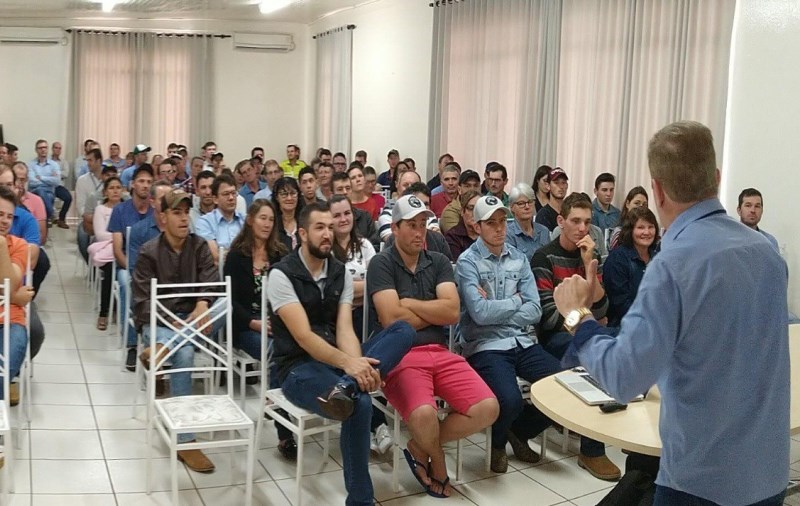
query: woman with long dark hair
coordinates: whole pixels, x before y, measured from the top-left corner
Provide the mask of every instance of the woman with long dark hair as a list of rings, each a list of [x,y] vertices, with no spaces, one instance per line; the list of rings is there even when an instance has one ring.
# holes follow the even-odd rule
[[[647,192],[642,186],[636,186],[628,192],[621,210],[620,221],[620,226],[616,227],[612,230],[609,242],[609,250],[613,249],[618,245],[619,237],[622,227],[622,225],[625,221],[627,214],[631,209],[639,207],[647,208],[649,199]]]
[[[299,186],[296,180],[291,177],[282,177],[275,182],[272,195],[272,200],[275,210],[275,221],[278,232],[278,240],[284,244],[290,252],[298,247],[299,241],[297,222],[297,218],[300,209],[299,202]]]
[[[276,224],[276,209],[270,201],[263,199],[255,199],[248,210],[244,226],[233,241],[225,258],[223,273],[231,278],[233,334],[232,343],[234,348],[242,350],[255,359],[261,359],[261,329],[266,322],[262,321],[261,295],[262,291],[262,276],[289,251],[285,244],[278,240],[278,232]],[[281,425],[276,423],[279,439],[279,452],[290,461],[296,459],[297,446],[290,431]],[[279,388],[277,373],[272,367],[269,374],[270,388]]]
[[[93,265],[100,267],[102,274],[100,308],[96,328],[102,331],[107,329],[110,306],[110,298],[112,279],[113,252],[112,235],[108,230],[108,226],[113,208],[121,202],[122,186],[119,178],[114,176],[107,179],[103,184],[103,203],[95,208],[93,219],[95,242],[89,245],[88,249]]]
[[[623,316],[627,313],[635,298],[644,273],[648,264],[657,251],[660,239],[658,222],[653,212],[646,207],[634,207],[627,212],[621,228],[618,246],[612,250],[603,266],[603,280],[609,301],[608,318],[608,327],[618,327]]]
[[[549,203],[550,192],[549,179],[549,174],[552,169],[549,165],[542,165],[537,169],[531,186],[534,192],[535,210],[537,212],[543,207]]]

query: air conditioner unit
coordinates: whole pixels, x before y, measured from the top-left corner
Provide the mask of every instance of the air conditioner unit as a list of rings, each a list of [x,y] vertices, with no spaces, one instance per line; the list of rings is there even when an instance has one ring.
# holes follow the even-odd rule
[[[234,32],[233,37],[233,42],[234,48],[266,50],[286,52],[292,51],[295,47],[292,34],[251,33]]]
[[[59,28],[12,27],[0,27],[0,44],[50,45],[61,44],[66,43],[65,32]]]

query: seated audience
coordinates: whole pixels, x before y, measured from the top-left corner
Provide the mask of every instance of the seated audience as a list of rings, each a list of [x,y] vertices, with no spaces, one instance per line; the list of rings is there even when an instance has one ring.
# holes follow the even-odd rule
[[[162,197],[167,194],[172,187],[165,181],[161,180],[153,183],[150,188],[149,192],[150,196],[150,204],[152,208],[150,215],[131,226],[130,233],[130,240],[128,260],[128,272],[134,272],[139,253],[144,244],[160,235],[163,230],[163,223],[159,220],[159,216]]]
[[[442,233],[445,233],[457,225],[461,218],[461,207],[460,198],[454,198],[443,210],[440,222]],[[478,173],[468,168],[459,175],[458,184],[458,192],[459,196],[471,190],[480,194],[481,181]]]
[[[459,198],[461,205],[461,218],[457,225],[449,230],[445,234],[445,239],[450,249],[452,257],[456,261],[461,253],[474,243],[478,236],[475,226],[473,215],[474,208],[480,196],[477,192],[470,190],[462,194]]]
[[[399,152],[395,149],[391,149],[387,155],[387,164],[389,168],[388,170],[378,175],[377,179],[377,183],[384,187],[391,187],[396,179],[396,166],[400,160]]]
[[[317,188],[318,190],[316,175],[312,167],[305,167],[299,172],[298,184],[300,192],[300,196],[301,200],[300,205],[301,208],[314,202],[323,201],[317,197]]]
[[[138,144],[133,148],[134,164],[128,167],[120,173],[120,179],[125,189],[130,188],[135,170],[147,163],[151,148],[143,144]],[[150,166],[152,171],[152,167],[157,167],[157,165],[153,164]]]
[[[333,173],[334,173],[333,167],[330,163],[321,161],[317,165],[315,171],[317,178],[318,184],[317,197],[322,200],[326,201],[333,195],[332,182]]]
[[[493,195],[502,201],[504,205],[508,205],[508,194],[503,190],[508,183],[507,170],[502,164],[495,162],[490,162],[486,168],[486,177],[484,181],[486,188],[486,195]]]
[[[16,187],[18,194],[19,203],[32,214],[36,220],[39,227],[40,237],[40,241],[39,246],[44,246],[47,240],[47,220],[46,211],[42,198],[28,191],[28,173],[27,165],[23,162],[16,162],[12,168],[16,176]]]
[[[159,180],[165,181],[172,187],[178,187],[181,185],[177,181],[177,177],[178,171],[176,161],[170,157],[161,160],[158,166],[158,172],[157,176]]]
[[[572,340],[572,335],[563,329],[563,316],[557,311],[553,297],[553,291],[562,280],[573,275],[586,276],[586,268],[593,259],[600,260],[594,242],[589,234],[589,228],[591,224],[591,203],[580,194],[574,192],[564,200],[561,206],[561,213],[558,217],[558,224],[562,231],[560,236],[535,252],[530,263],[537,283],[542,310],[542,316],[537,332],[537,336],[544,349],[560,360]],[[605,318],[608,307],[608,300],[602,282],[602,268],[598,266],[596,279],[589,280],[592,286],[591,309],[595,318],[607,322]]]
[[[274,342],[274,357],[282,390],[288,400],[300,407],[342,422],[340,443],[348,505],[370,505],[374,503],[374,492],[369,475],[370,423],[373,410],[369,392],[377,390],[412,345],[413,330],[407,322],[395,322],[362,346],[355,334],[351,319],[353,290],[352,277],[342,263],[331,256],[331,249],[334,242],[332,216],[325,203],[313,203],[303,208],[298,218],[301,246],[282,259],[271,269],[268,290],[270,315]]]
[[[627,213],[632,209],[638,207],[648,207],[648,202],[649,198],[645,189],[640,186],[636,186],[629,191],[623,205],[620,216],[620,223],[624,223]],[[608,250],[612,250],[617,246],[619,235],[621,231],[621,225],[613,229],[610,235]]]
[[[347,164],[346,156],[343,152],[338,152],[333,155],[332,164],[334,168],[334,173],[341,172],[346,172],[348,167]]]
[[[600,228],[605,234],[605,230],[612,230],[621,224],[620,217],[620,210],[612,205],[615,192],[615,177],[609,173],[602,173],[595,178],[594,191],[596,197],[592,203],[592,224]]]
[[[549,172],[548,177],[548,181],[550,192],[550,197],[548,203],[541,208],[536,214],[535,221],[547,227],[551,232],[557,227],[558,223],[557,218],[560,212],[563,201],[567,194],[568,188],[568,177],[563,169],[556,167]]]
[[[589,224],[589,234],[594,242],[595,246],[595,250],[600,259],[600,263],[602,264],[608,255],[608,250],[606,243],[604,231],[594,224]],[[550,239],[553,240],[559,237],[561,233],[561,227],[557,227],[550,233]],[[590,203],[592,202],[587,193],[574,193],[580,198]]]
[[[637,292],[646,268],[650,261],[657,251],[660,238],[658,225],[655,215],[647,207],[638,207],[628,212],[619,236],[619,245],[609,255],[603,266],[603,283],[606,289],[609,302],[608,314],[608,326],[613,327],[619,327],[622,319],[636,298]]]
[[[432,196],[436,195],[442,191],[442,181],[441,179],[446,166],[454,162],[454,158],[448,152],[439,157],[437,165],[437,173],[427,183]]]
[[[108,224],[114,207],[121,202],[122,186],[118,178],[114,177],[107,180],[103,183],[104,202],[94,210],[93,226],[95,241],[87,247],[93,266],[101,268],[102,273],[100,306],[96,328],[102,331],[107,329],[112,277],[112,267],[114,258],[112,234],[108,230]]]
[[[232,345],[260,361],[261,355],[261,329],[267,322],[262,322],[261,292],[264,288],[261,284],[263,275],[290,251],[278,239],[275,224],[275,212],[272,202],[264,199],[255,199],[249,208],[244,226],[231,245],[231,249],[225,259],[223,275],[231,277],[233,320],[233,336]],[[279,440],[278,449],[282,456],[288,460],[297,460],[297,445],[291,432],[282,425],[276,422]],[[270,388],[279,388],[280,386],[275,368],[271,366],[269,376]]]
[[[97,198],[90,212],[87,212],[87,203],[91,196],[99,192],[101,193],[100,198],[102,198],[103,182],[101,175],[104,167],[101,161],[102,155],[99,149],[92,149],[85,156],[85,160],[87,167],[87,172],[77,178],[75,186],[75,197],[78,216],[82,218],[82,223],[77,226],[77,239],[79,251],[88,262],[88,255],[87,250],[91,235],[94,235],[91,224],[94,217],[94,209],[97,204]],[[116,171],[116,166],[111,165]]]
[[[278,232],[278,239],[286,248],[290,252],[295,250],[299,246],[298,224],[297,217],[299,214],[299,188],[296,180],[292,177],[282,177],[276,181],[272,198],[276,213],[275,221]]]
[[[204,171],[203,157],[193,157],[190,162],[189,169],[190,167],[190,175],[181,184],[181,188],[188,193],[193,194],[196,192],[197,178],[200,173]]]
[[[243,160],[237,163],[234,172],[238,172],[241,174],[243,183],[239,190],[239,194],[244,197],[247,207],[251,205],[256,194],[266,188],[266,183],[260,180],[258,173],[249,158],[248,160]]]
[[[354,220],[354,225],[358,232],[363,237],[370,241],[376,249],[379,248],[380,242],[374,220],[368,212],[355,207],[353,208]],[[334,174],[332,178],[331,187],[333,191],[333,195],[343,195],[350,198],[352,194],[352,184],[350,178],[347,173],[340,172]]]
[[[215,179],[212,185],[212,191],[216,208],[198,219],[196,225],[196,234],[207,240],[215,263],[219,262],[219,248],[229,249],[233,240],[239,233],[244,223],[244,216],[236,209],[238,192],[235,181],[229,174],[220,174]]]
[[[759,228],[758,224],[760,223],[763,212],[763,198],[761,193],[755,188],[747,188],[742,191],[738,198],[737,213],[742,223],[747,226],[763,235],[778,251],[780,251],[778,243],[774,236]]]
[[[536,463],[541,457],[529,447],[528,441],[540,433],[552,422],[534,406],[525,403],[520,393],[517,376],[532,383],[562,370],[560,362],[529,337],[529,326],[537,324],[542,313],[535,281],[529,266],[529,259],[519,250],[505,243],[508,210],[499,199],[491,195],[479,198],[474,211],[476,226],[480,236],[459,258],[456,269],[458,290],[462,301],[460,329],[463,354],[496,395],[500,406],[500,414],[492,429],[491,469],[495,472],[506,473],[508,466],[506,443],[510,443],[516,457],[523,462]],[[588,468],[596,476],[619,477],[619,471],[604,454],[603,444],[582,437],[579,465]]]
[[[391,229],[392,211],[397,198],[390,198],[386,203],[379,216],[377,222],[380,241],[387,242],[392,235]],[[420,174],[412,171],[405,171],[399,178],[397,182],[399,195],[404,195],[413,184],[421,182]],[[439,231],[438,221],[435,216],[428,219],[428,229],[432,231]]]
[[[283,172],[283,177],[288,177],[297,178],[301,169],[306,167],[306,163],[300,159],[301,150],[297,145],[291,144],[286,147],[287,159],[280,163],[280,167]],[[329,157],[330,153],[328,153]]]
[[[396,200],[402,195],[402,191],[398,188],[400,177],[401,179],[402,175],[408,172],[412,172],[416,173],[406,162],[402,161],[398,161],[394,169],[394,177],[391,181],[389,189],[390,193],[390,199]]]
[[[40,138],[36,143],[37,157],[28,165],[29,171],[29,183],[30,191],[42,198],[46,208],[48,220],[54,219],[54,200],[57,196],[63,203],[56,223],[59,228],[68,229],[66,222],[66,216],[72,201],[72,197],[69,191],[61,184],[61,170],[59,165],[48,157],[48,144],[46,140]]]
[[[375,202],[375,206],[380,210],[384,208],[386,201],[381,190],[376,189],[377,180],[377,176],[374,168],[368,165],[364,167],[363,171],[365,179],[365,190]]]
[[[128,258],[125,245],[127,228],[150,216],[153,212],[150,201],[150,190],[153,180],[153,172],[150,164],[144,163],[136,168],[132,177],[131,199],[118,205],[113,209],[108,226],[108,231],[112,233],[113,246],[117,269],[116,277],[121,287],[129,286],[131,282],[131,271],[128,267]],[[137,339],[136,333],[128,328],[126,368],[131,372],[135,370],[136,347]],[[123,308],[127,308],[131,302],[128,298],[128,290],[120,290],[120,309],[126,316],[127,312]],[[123,315],[123,325],[128,326],[132,324]]]
[[[109,146],[109,158],[103,161],[115,166],[119,171],[126,169],[126,160],[120,156],[121,152],[120,145],[117,143],[111,143]]]
[[[149,367],[151,354],[155,353],[157,361],[169,352],[174,331],[166,327],[151,328],[150,314],[151,279],[156,278],[160,284],[175,283],[209,283],[219,281],[219,275],[207,241],[189,232],[189,210],[192,202],[191,195],[179,188],[168,192],[161,200],[158,219],[162,222],[163,231],[158,237],[147,242],[141,249],[133,275],[133,303],[136,328],[142,332],[142,337],[146,347],[139,358],[145,367]],[[214,301],[210,298],[193,298],[167,298],[163,302],[166,308],[185,321],[192,321],[208,310]],[[206,473],[214,471],[214,465],[200,449],[178,450],[176,458],[193,471]],[[191,395],[192,372],[171,373],[169,384],[172,396]],[[180,348],[170,359],[172,367],[176,369],[192,367],[194,350],[189,344]],[[181,432],[177,437],[178,444],[195,441],[195,434]],[[213,324],[210,335],[221,328],[225,320],[221,317]],[[155,349],[150,347],[152,332],[156,333]]]
[[[190,232],[196,233],[197,223],[201,217],[213,211],[216,207],[215,200],[212,189],[214,181],[216,177],[212,171],[208,170],[203,170],[193,178],[194,180],[193,187],[194,191],[193,200],[193,205],[190,211]]]
[[[428,225],[428,231],[423,242],[423,249],[427,251],[434,251],[443,254],[452,262],[456,259],[452,255],[450,247],[444,237],[434,225],[433,227],[430,219]],[[412,184],[409,188],[404,191],[403,195],[413,195],[430,210],[430,198],[428,186],[420,181]],[[390,235],[385,244],[388,246],[394,243],[394,236]]]
[[[392,231],[396,241],[373,258],[368,268],[367,293],[372,299],[374,311],[381,326],[391,328],[399,322],[406,322],[416,329],[411,350],[385,379],[384,395],[407,424],[411,435],[404,453],[414,475],[430,496],[447,497],[451,492],[442,445],[482,430],[494,422],[498,414],[498,403],[492,391],[462,357],[449,351],[447,333],[443,326],[456,324],[459,316],[459,299],[450,262],[444,255],[422,249],[427,230],[427,219],[434,214],[414,195],[400,198],[392,211]],[[452,411],[440,422],[434,392],[450,406]]]
[[[437,218],[442,218],[442,213],[449,203],[458,197],[459,191],[459,176],[461,172],[460,166],[455,162],[450,162],[440,171],[441,175],[441,191],[437,193],[432,192],[431,203],[431,210],[436,214]]]
[[[549,174],[552,169],[549,165],[542,165],[537,169],[533,179],[532,189],[533,189],[535,196],[535,214],[543,207],[549,203]]]
[[[550,234],[546,227],[534,221],[536,195],[532,187],[526,183],[519,183],[512,188],[509,197],[510,209],[514,219],[507,224],[506,233],[506,242],[510,245],[515,247],[523,253],[529,262],[536,250],[550,242]]]
[[[354,161],[358,161],[363,164],[362,165],[366,166],[367,164],[367,152],[363,150],[357,150],[354,156]]]
[[[367,213],[373,222],[377,220],[381,209],[377,204],[376,200],[372,198],[372,193],[367,190],[363,170],[359,162],[353,162],[347,173],[350,179],[351,187],[351,201],[354,207]]]
[[[276,160],[271,159],[264,162],[264,178],[265,186],[255,194],[254,199],[263,199],[272,200],[273,190],[275,184],[277,180],[284,176],[284,172]]]

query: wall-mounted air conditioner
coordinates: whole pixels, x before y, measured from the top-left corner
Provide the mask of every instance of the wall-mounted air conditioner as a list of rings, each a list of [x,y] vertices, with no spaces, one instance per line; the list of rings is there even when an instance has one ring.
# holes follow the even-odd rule
[[[0,44],[48,45],[65,44],[66,40],[65,33],[62,29],[58,28],[20,27],[0,27]]]
[[[252,49],[276,51],[287,52],[292,51],[295,47],[292,34],[251,33],[234,32],[233,37],[233,44],[235,48],[246,49]]]

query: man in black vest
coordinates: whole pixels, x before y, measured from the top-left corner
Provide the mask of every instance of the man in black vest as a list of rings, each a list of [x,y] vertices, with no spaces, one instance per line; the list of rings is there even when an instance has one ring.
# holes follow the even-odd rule
[[[342,421],[340,444],[342,451],[345,485],[348,492],[347,505],[374,505],[373,487],[369,476],[370,428],[372,409],[369,392],[377,389],[390,371],[396,366],[411,347],[415,332],[408,323],[398,321],[370,339],[362,348],[353,330],[352,319],[353,282],[351,274],[331,254],[333,236],[333,219],[326,203],[313,203],[304,207],[298,219],[298,225],[301,247],[285,257],[271,269],[268,286],[269,310],[274,341],[274,356],[282,389],[287,398],[296,405],[326,417]]]

